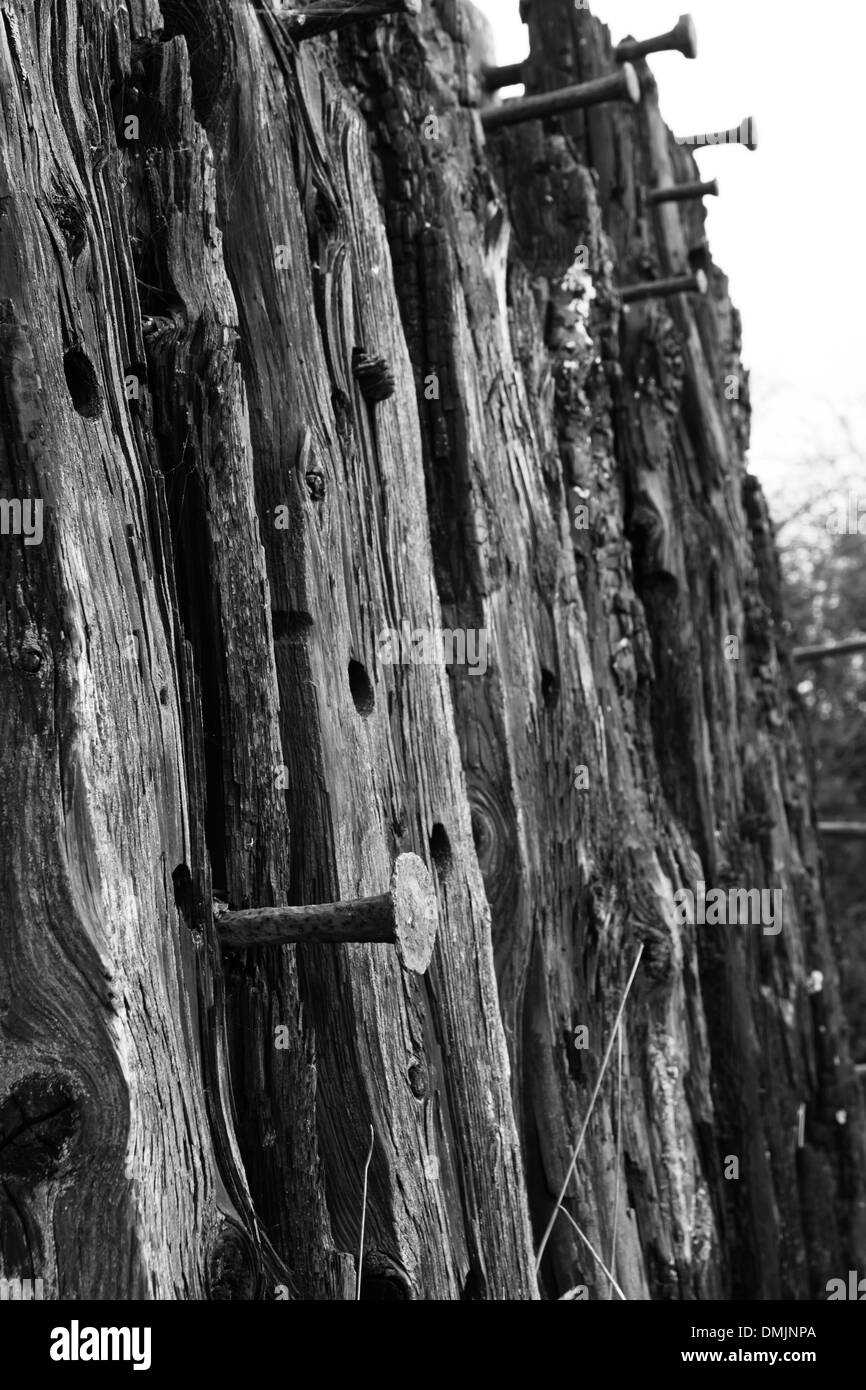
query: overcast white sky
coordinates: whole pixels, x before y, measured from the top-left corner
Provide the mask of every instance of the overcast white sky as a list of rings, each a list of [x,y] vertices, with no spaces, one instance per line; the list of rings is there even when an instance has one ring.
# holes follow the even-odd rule
[[[649,59],[658,82],[662,114],[676,133],[687,134],[729,128],[751,114],[757,119],[761,147],[753,154],[738,146],[708,148],[698,154],[702,177],[719,177],[721,197],[707,199],[709,236],[714,258],[730,277],[732,297],[743,315],[745,364],[751,369],[754,413],[751,464],[775,494],[791,465],[823,445],[833,446],[839,413],[866,416],[866,231],[864,220],[866,108],[866,2],[859,0],[663,0],[590,0],[591,11],[609,26],[614,43],[630,33],[640,38],[669,30],[685,7],[693,15],[698,33],[698,58],[692,62],[675,52]],[[526,29],[519,20],[518,0],[474,0],[495,26],[498,62],[515,61],[527,55]]]

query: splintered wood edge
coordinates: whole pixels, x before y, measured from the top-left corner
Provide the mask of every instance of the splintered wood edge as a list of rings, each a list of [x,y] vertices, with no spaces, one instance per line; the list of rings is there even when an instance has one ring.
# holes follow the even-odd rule
[[[399,855],[395,864],[390,885],[390,894],[393,904],[396,941],[398,955],[405,968],[419,974],[425,973],[431,960],[438,929],[438,905],[431,876],[423,861],[416,855],[409,853]]]

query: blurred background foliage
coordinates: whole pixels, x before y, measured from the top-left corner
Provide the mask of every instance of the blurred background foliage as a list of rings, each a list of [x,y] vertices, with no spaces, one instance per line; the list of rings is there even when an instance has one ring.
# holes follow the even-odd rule
[[[785,479],[768,488],[782,568],[787,612],[796,646],[837,641],[866,632],[866,444],[861,447],[849,422],[842,420],[836,447],[811,455]],[[808,714],[815,760],[818,818],[823,821],[866,821],[866,657],[864,653],[798,664],[798,689]],[[823,839],[829,907],[839,944],[843,995],[851,1030],[852,1051],[856,1062],[866,1064],[866,840]]]

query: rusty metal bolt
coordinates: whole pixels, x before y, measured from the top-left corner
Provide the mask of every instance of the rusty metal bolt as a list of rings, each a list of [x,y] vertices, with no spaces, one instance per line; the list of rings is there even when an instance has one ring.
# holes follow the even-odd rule
[[[632,65],[626,62],[619,70],[603,77],[580,84],[564,87],[549,93],[515,100],[484,108],[480,113],[483,127],[488,131],[510,125],[584,108],[604,102],[623,100],[635,105],[639,103],[641,95],[639,79]]]
[[[398,957],[407,970],[423,974],[430,963],[438,929],[438,907],[431,877],[424,863],[415,854],[401,854],[396,861],[388,892],[378,896],[336,903],[289,907],[257,908],[224,912],[214,918],[222,946],[236,949],[283,944],[387,943],[396,945]]]

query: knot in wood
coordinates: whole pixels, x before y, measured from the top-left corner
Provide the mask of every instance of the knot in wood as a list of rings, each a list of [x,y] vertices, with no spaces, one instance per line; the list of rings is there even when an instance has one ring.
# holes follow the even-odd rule
[[[427,1097],[429,1088],[427,1069],[423,1062],[419,1061],[411,1065],[408,1072],[409,1084],[413,1094],[417,1099],[422,1100]]]
[[[0,1104],[0,1178],[14,1178],[36,1184],[66,1169],[80,1126],[81,1116],[80,1102],[69,1078],[61,1074],[37,1072],[20,1079]]]

